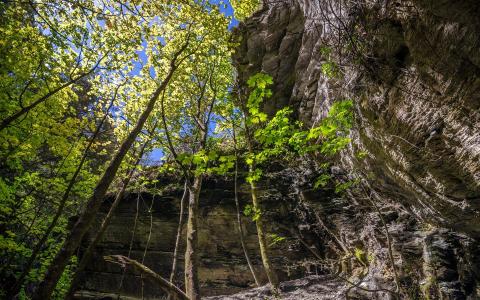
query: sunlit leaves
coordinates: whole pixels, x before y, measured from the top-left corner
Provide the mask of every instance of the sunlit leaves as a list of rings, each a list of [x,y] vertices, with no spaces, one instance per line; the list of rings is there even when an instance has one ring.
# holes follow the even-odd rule
[[[167,160],[176,154],[182,170],[190,172],[196,176],[209,173],[224,173],[234,166],[231,157],[217,154],[218,144],[222,142],[220,135],[214,136],[215,132],[214,125],[224,113],[229,101],[229,91],[233,78],[233,72],[231,62],[230,32],[228,30],[229,19],[219,12],[218,7],[214,5],[190,3],[182,8],[182,17],[186,23],[171,27],[172,33],[163,42],[170,42],[172,48],[182,45],[182,41],[188,40],[187,55],[183,56],[182,61],[171,80],[162,99],[160,107],[156,108],[155,117],[163,121],[157,132],[159,136],[170,137],[171,144],[158,139],[155,145],[168,153]],[[156,74],[160,74],[160,79],[164,67],[169,63],[169,59],[160,59],[158,55],[153,48],[146,51],[151,51],[152,65]],[[163,47],[164,54],[171,51],[168,44]]]
[[[251,89],[247,102],[247,108],[250,115],[249,116],[248,121],[254,124],[265,122],[267,119],[267,115],[261,111],[261,103],[265,100],[263,99],[269,98],[272,94],[271,90],[267,87],[273,83],[273,79],[267,74],[262,73],[258,73],[250,77],[247,84]]]
[[[271,97],[272,77],[262,73],[252,76],[247,83],[250,93],[245,102],[246,112],[235,106],[231,95],[234,73],[230,59],[232,50],[231,37],[228,28],[231,19],[222,14],[218,6],[208,1],[181,0],[135,1],[51,1],[46,0],[14,4],[0,2],[1,21],[0,62],[0,116],[3,120],[59,87],[66,85],[0,132],[0,151],[2,178],[0,182],[0,226],[7,228],[0,242],[1,254],[20,264],[9,276],[14,276],[51,220],[60,199],[84,154],[86,161],[79,173],[63,214],[38,259],[38,267],[29,275],[29,283],[37,283],[65,235],[68,218],[81,210],[111,155],[130,133],[157,88],[168,79],[168,83],[121,165],[116,182],[120,184],[142,155],[156,149],[164,154],[162,170],[190,177],[208,174],[226,174],[234,168],[237,157],[233,155],[232,126],[237,130],[235,149],[243,147],[250,138],[254,140],[243,157],[250,169],[245,179],[251,183],[259,181],[264,173],[263,164],[273,159],[287,159],[313,152],[327,157],[338,152],[348,144],[348,131],[351,125],[351,102],[338,102],[333,105],[329,115],[314,128],[308,130],[291,118],[292,110],[286,107],[270,117],[263,112],[263,103]],[[244,19],[259,7],[259,1],[233,1],[236,16]],[[134,187],[142,188],[157,182],[139,166]],[[102,119],[106,119],[98,138],[86,154],[86,148]],[[253,209],[252,219],[260,219],[261,211]],[[58,285],[60,293],[68,283],[66,279]],[[325,177],[317,186],[325,184]],[[176,70],[169,78],[170,69]],[[185,49],[176,57],[180,49]]]
[[[269,234],[268,236],[271,241],[269,245],[270,246],[272,246],[280,243],[286,241],[286,237],[279,236],[278,234]]]
[[[254,167],[248,176],[247,181],[251,182],[258,181],[261,176],[260,165],[274,158],[292,158],[296,155],[303,155],[309,153],[320,153],[326,156],[331,156],[343,149],[350,143],[349,132],[353,122],[352,101],[348,100],[335,102],[332,106],[327,116],[315,127],[306,130],[302,129],[302,124],[291,119],[292,110],[288,107],[278,110],[274,116],[267,120],[267,116],[260,110],[263,100],[271,96],[271,92],[267,87],[273,83],[270,76],[261,72],[251,77],[247,82],[251,90],[247,103],[248,115],[246,122],[255,125],[254,137],[260,146],[258,150],[249,153],[245,159],[247,165]],[[321,177],[315,184],[315,188],[325,185],[328,178]]]
[[[314,183],[313,187],[315,190],[321,188],[325,187],[328,183],[331,178],[331,176],[327,174],[322,174],[318,177],[317,177]]]
[[[250,16],[252,14],[258,9],[259,9],[261,4],[260,0],[230,0],[230,2],[234,10],[234,14],[237,19],[242,21],[246,18]]]
[[[196,133],[190,126],[194,124],[192,115],[207,110],[210,98],[220,103],[225,101],[232,75],[228,26],[230,19],[221,14],[217,6],[196,1],[77,1],[38,1],[18,4],[0,3],[1,18],[0,35],[0,119],[11,116],[57,88],[71,82],[0,132],[0,151],[2,173],[0,211],[0,225],[15,229],[15,235],[5,236],[5,256],[22,263],[29,254],[29,248],[36,243],[51,220],[51,216],[58,206],[58,202],[100,121],[107,113],[105,125],[100,129],[100,138],[94,142],[87,156],[87,160],[80,172],[66,206],[66,210],[40,256],[42,266],[48,263],[65,233],[66,219],[83,208],[83,204],[95,185],[108,157],[128,134],[154,91],[165,78],[174,54],[186,44],[187,49],[176,62],[177,71],[165,94],[168,123],[173,132],[174,144],[183,152],[191,154],[191,164],[196,172],[226,173],[233,165],[232,156],[215,154],[210,148],[201,153],[196,146],[188,148],[183,145],[195,145]],[[121,167],[121,173],[131,168],[141,146],[150,141],[146,148],[147,152],[155,146],[165,147],[163,133],[158,130],[159,107],[155,107],[153,117],[149,119]],[[199,108],[194,104],[199,91],[194,84],[208,82],[205,101]],[[29,278],[30,283],[38,281],[44,269],[36,269]],[[196,77],[203,80],[192,81],[192,73]],[[139,181],[150,181],[139,175]]]

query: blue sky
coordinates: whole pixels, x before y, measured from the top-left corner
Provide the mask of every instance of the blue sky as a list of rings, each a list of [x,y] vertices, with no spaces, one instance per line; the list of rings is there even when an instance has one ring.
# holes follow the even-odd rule
[[[236,26],[240,23],[233,17],[233,9],[231,5],[229,0],[210,0],[211,3],[218,4],[222,2],[226,5],[226,7],[220,6],[220,11],[227,16],[232,17],[232,19],[229,25],[230,30]],[[158,164],[163,156],[163,151],[158,148],[145,155],[144,162],[149,165],[153,165]],[[146,57],[144,52],[139,52],[139,56],[142,61],[146,62],[147,57]],[[138,70],[134,70],[134,74],[139,72],[142,65],[138,64]]]
[[[225,0],[224,3],[225,3],[227,7],[225,9],[222,7],[220,8],[221,12],[228,16],[232,17],[232,22],[231,22],[229,27],[230,29],[238,25],[239,22],[233,16],[233,9],[229,1],[227,0]],[[217,4],[221,1],[217,0],[211,0],[211,3],[213,3]]]

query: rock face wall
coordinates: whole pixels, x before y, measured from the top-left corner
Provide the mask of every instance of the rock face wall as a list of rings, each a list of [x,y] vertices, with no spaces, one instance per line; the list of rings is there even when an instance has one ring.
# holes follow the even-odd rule
[[[356,124],[352,134],[353,146],[339,156],[335,173],[348,176],[354,173],[365,181],[362,192],[352,192],[347,203],[323,203],[314,197],[305,197],[307,202],[316,202],[316,210],[326,216],[333,230],[349,248],[361,248],[372,255],[369,270],[363,279],[369,288],[394,287],[385,227],[371,200],[375,202],[392,238],[393,256],[404,292],[419,298],[428,296],[432,299],[475,299],[480,296],[480,268],[478,239],[480,235],[480,46],[480,2],[473,0],[352,1],[330,0],[293,0],[289,1],[264,1],[264,7],[238,28],[236,33],[240,44],[234,57],[237,67],[240,86],[253,74],[262,71],[274,77],[273,97],[263,107],[270,114],[287,105],[294,108],[296,117],[308,126],[313,126],[325,115],[333,101],[349,98],[355,103]],[[330,74],[325,69],[332,66],[336,71]],[[300,188],[308,192],[308,184]]]
[[[141,299],[142,295],[148,299],[160,299],[165,294],[147,280],[142,280],[140,276],[129,269],[124,272],[120,266],[104,261],[103,256],[117,254],[124,255],[141,262],[166,278],[170,275],[180,208],[181,188],[169,179],[160,182],[158,186],[174,185],[156,196],[149,193],[131,193],[121,202],[102,240],[96,248],[95,254],[84,275],[84,282],[81,288],[76,294],[79,299],[101,299],[105,297],[115,299],[117,295]],[[237,229],[236,212],[233,191],[233,181],[221,178],[210,178],[205,180],[200,198],[199,247],[200,258],[199,275],[203,296],[214,295],[231,294],[254,286],[254,282],[247,265],[241,246]],[[269,232],[284,236],[287,240],[272,246],[272,260],[282,281],[302,277],[309,273],[309,265],[302,262],[308,254],[299,242],[291,238],[285,228],[295,227],[294,223],[303,221],[291,214],[289,198],[281,186],[290,186],[277,177],[270,182],[264,182],[260,187],[260,195],[269,209],[268,217],[279,220],[284,226],[280,227],[272,223]],[[243,217],[245,240],[251,259],[262,283],[267,281],[263,269],[259,252],[255,226],[249,218]],[[182,238],[178,267],[177,278],[182,286],[185,242]],[[242,209],[250,201],[248,186],[240,185],[239,197]],[[84,247],[93,239],[95,228],[84,238]],[[107,212],[112,199],[107,199],[103,208],[103,213]],[[311,240],[320,240],[319,236],[312,236]],[[186,229],[184,225],[183,237]]]

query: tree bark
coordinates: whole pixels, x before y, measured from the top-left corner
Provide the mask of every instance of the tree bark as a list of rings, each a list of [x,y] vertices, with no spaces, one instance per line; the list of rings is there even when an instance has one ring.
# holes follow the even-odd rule
[[[179,160],[172,141],[167,124],[166,119],[164,103],[164,93],[160,102],[161,106],[161,115],[169,150],[177,164],[181,168],[185,178],[189,194],[189,199],[187,229],[187,241],[185,257],[185,284],[186,294],[193,300],[200,299],[200,289],[198,279],[198,255],[197,251],[198,237],[198,214],[199,198],[202,182],[202,175],[193,173],[191,169],[192,165],[189,167],[185,166],[181,160]],[[206,150],[206,145],[208,133],[208,127],[216,98],[216,91],[212,86],[213,94],[212,100],[206,112],[201,110],[201,102],[204,98],[205,88],[201,91],[199,97],[195,97],[197,101],[197,114],[192,116],[197,125],[197,129],[201,132],[202,136],[200,142],[199,149]],[[200,116],[205,112],[207,116],[203,124],[200,123]],[[189,180],[193,175],[193,183]],[[211,80],[208,81],[212,84]]]
[[[199,198],[202,182],[202,176],[196,176],[194,179],[193,185],[188,187],[189,191],[189,199],[187,227],[187,241],[185,257],[185,287],[187,296],[193,300],[200,300],[200,290],[198,278],[198,252],[197,254],[198,246],[198,214]]]
[[[255,221],[259,243],[260,248],[260,252],[264,269],[270,284],[271,284],[271,290],[273,295],[278,295],[278,288],[279,284],[277,275],[269,259],[268,252],[268,246],[265,232],[264,227],[262,214],[260,202],[257,196],[256,183],[252,180],[250,182],[251,196],[255,214],[258,214]],[[251,129],[248,125],[245,114],[244,116],[244,120],[246,135],[246,139],[249,153],[254,154],[252,137],[251,133]],[[249,165],[249,172],[252,173],[255,167],[254,165]],[[247,111],[245,107],[243,107],[243,111]]]
[[[123,266],[128,265],[132,266],[136,270],[146,275],[150,278],[157,283],[160,288],[167,293],[173,295],[175,300],[190,300],[190,298],[182,291],[177,287],[144,265],[134,260],[124,256],[120,255],[113,255],[109,256],[105,256],[104,259],[110,262],[119,264]]]
[[[257,196],[256,187],[255,183],[251,182],[250,184],[252,201],[255,213],[259,213],[256,219],[256,226],[259,243],[261,256],[263,265],[267,276],[270,283],[272,287],[272,293],[277,295],[278,291],[278,284],[279,286],[278,278],[272,265],[269,259],[268,251],[268,247],[265,230],[264,229],[263,218],[261,214],[261,208],[259,200]]]
[[[89,245],[82,257],[77,267],[68,292],[64,299],[73,299],[76,290],[82,278],[83,271],[89,262],[93,253],[94,249],[97,245],[103,236],[118,205],[122,199],[134,173],[136,169],[142,158],[146,148],[150,141],[150,140],[144,143],[141,148],[137,158],[133,166],[129,171],[120,191],[117,194],[107,214],[101,224],[99,229],[96,234],[93,240]]]
[[[184,221],[183,218],[185,203],[188,194],[187,181],[185,181],[184,188],[184,192],[180,201],[180,210],[179,219],[175,244],[174,252],[173,257],[172,268],[169,280],[172,284],[174,284],[178,259],[179,248],[181,237],[182,229]]]
[[[127,186],[125,183],[117,194],[115,199],[111,206],[109,211],[103,221],[101,225],[99,230],[83,255],[76,269],[68,291],[64,299],[74,299],[74,294],[80,283],[82,279],[82,274],[84,270],[91,258],[94,249],[102,237],[106,229],[115,210],[123,196]]]
[[[50,299],[52,293],[60,277],[73,254],[80,244],[84,235],[90,228],[104,198],[119,168],[121,163],[143,127],[147,119],[150,115],[160,94],[166,87],[177,68],[176,61],[179,55],[184,52],[188,45],[188,40],[179,51],[174,56],[171,62],[169,70],[166,77],[160,85],[155,91],[149,100],[147,106],[140,116],[135,126],[121,145],[94,189],[93,194],[88,202],[84,211],[66,239],[61,249],[51,263],[48,269],[44,279],[33,296],[32,300],[41,300]]]

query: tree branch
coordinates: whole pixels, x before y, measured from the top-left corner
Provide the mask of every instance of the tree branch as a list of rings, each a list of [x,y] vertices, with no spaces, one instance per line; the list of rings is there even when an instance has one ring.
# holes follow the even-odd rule
[[[109,256],[104,256],[104,258],[107,262],[114,263],[121,265],[122,267],[126,267],[128,265],[132,266],[134,269],[144,274],[155,282],[162,290],[171,295],[172,295],[175,300],[190,300],[188,296],[181,290],[173,284],[150,269],[144,265],[140,263],[135,260],[129,258],[122,255],[111,255]]]

